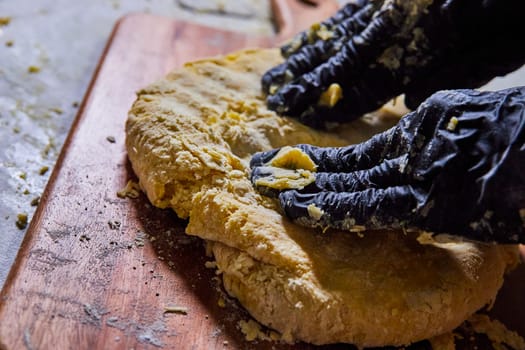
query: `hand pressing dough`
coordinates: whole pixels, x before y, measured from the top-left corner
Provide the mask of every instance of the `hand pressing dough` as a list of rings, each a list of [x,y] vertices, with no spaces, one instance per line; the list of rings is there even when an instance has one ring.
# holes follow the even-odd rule
[[[323,233],[298,226],[282,216],[275,202],[256,193],[249,180],[249,159],[253,153],[287,145],[307,143],[323,146],[340,146],[362,141],[396,122],[377,113],[330,132],[315,131],[289,118],[283,118],[268,110],[260,90],[260,78],[263,72],[281,61],[278,50],[248,50],[229,55],[189,63],[140,91],[133,105],[126,125],[128,154],[141,186],[153,204],[161,208],[171,207],[180,217],[190,219],[186,231],[208,241],[223,277],[225,288],[260,322],[280,332],[287,341],[301,340],[317,344],[344,342],[365,346],[403,345],[451,331],[477,310],[492,302],[503,281],[504,271],[518,262],[517,247],[478,244],[467,242],[420,243],[418,232],[374,231],[355,233],[332,231]]]

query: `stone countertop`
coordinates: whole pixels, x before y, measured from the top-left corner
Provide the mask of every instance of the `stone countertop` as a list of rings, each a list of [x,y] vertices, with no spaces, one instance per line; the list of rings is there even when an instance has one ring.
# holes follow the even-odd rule
[[[270,35],[273,30],[269,0],[100,0],[80,1],[58,0],[0,0],[0,288],[3,284],[24,236],[27,226],[23,217],[30,221],[59,153],[113,26],[118,18],[130,12],[147,12],[230,30],[238,30],[255,34]],[[504,78],[497,78],[487,88],[494,89],[525,84],[525,68]]]

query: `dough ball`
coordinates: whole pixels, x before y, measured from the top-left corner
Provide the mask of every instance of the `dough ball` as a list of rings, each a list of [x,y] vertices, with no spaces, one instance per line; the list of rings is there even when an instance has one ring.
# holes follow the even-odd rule
[[[126,127],[128,154],[141,186],[152,203],[161,208],[171,207],[180,217],[190,219],[185,232],[208,241],[223,277],[225,288],[260,322],[280,332],[287,341],[301,340],[318,344],[346,342],[362,347],[407,344],[451,331],[477,310],[493,301],[503,281],[504,271],[518,262],[517,247],[464,242],[431,242],[419,240],[420,232],[374,231],[355,233],[332,231],[324,233],[295,225],[282,215],[276,203],[256,192],[250,183],[248,162],[253,153],[287,145],[306,143],[324,146],[341,146],[362,141],[392,125],[397,120],[378,112],[327,133],[313,130],[290,118],[278,116],[267,109],[260,87],[260,76],[268,69],[281,61],[278,50],[247,50],[229,55],[189,63],[140,91],[130,111]]]

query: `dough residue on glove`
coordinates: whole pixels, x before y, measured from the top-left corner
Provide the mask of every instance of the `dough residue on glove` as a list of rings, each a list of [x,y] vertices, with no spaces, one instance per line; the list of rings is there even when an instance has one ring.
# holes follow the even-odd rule
[[[405,233],[398,231],[365,232],[360,236],[347,232],[331,231],[323,234],[294,224],[281,215],[276,203],[256,192],[249,179],[249,159],[254,153],[288,145],[307,143],[322,146],[340,146],[363,141],[396,121],[373,114],[331,132],[315,131],[292,119],[278,116],[267,108],[260,87],[260,77],[268,69],[281,61],[279,50],[248,50],[229,55],[189,63],[138,92],[126,125],[128,154],[141,187],[156,207],[173,209],[180,218],[188,218],[187,234],[199,236],[208,242],[222,276],[225,288],[261,323],[278,331],[286,341],[301,340],[317,344],[344,342],[364,346],[403,345],[451,331],[477,310],[493,301],[502,283],[505,270],[517,262],[517,248],[469,243],[464,250],[460,242],[449,245],[420,244],[417,240],[418,233]]]

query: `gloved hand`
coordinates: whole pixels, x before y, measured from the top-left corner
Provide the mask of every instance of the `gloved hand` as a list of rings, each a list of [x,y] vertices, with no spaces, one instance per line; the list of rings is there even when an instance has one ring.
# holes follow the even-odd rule
[[[525,37],[523,33],[522,18],[525,8],[525,2],[521,0],[355,0],[344,7],[331,18],[300,34],[281,49],[286,62],[269,70],[262,78],[262,85],[267,97],[268,106],[280,114],[296,117],[304,123],[316,127],[322,127],[327,122],[348,121],[376,109],[395,96],[406,93],[405,103],[413,110],[425,99],[438,90],[479,87],[497,75],[503,75],[520,67],[525,61]]]
[[[253,183],[261,192],[278,194],[280,204],[286,215],[298,223],[306,226],[352,230],[388,228],[417,228],[433,232],[458,235],[475,240],[505,243],[525,242],[525,86],[496,92],[480,92],[472,90],[439,91],[423,102],[417,110],[408,114],[394,127],[360,144],[339,148],[323,148],[306,145],[295,146],[307,154],[316,166],[315,181],[301,188],[282,188],[278,191],[260,186],[261,180],[273,176],[272,161],[278,150],[255,154],[251,161]]]

